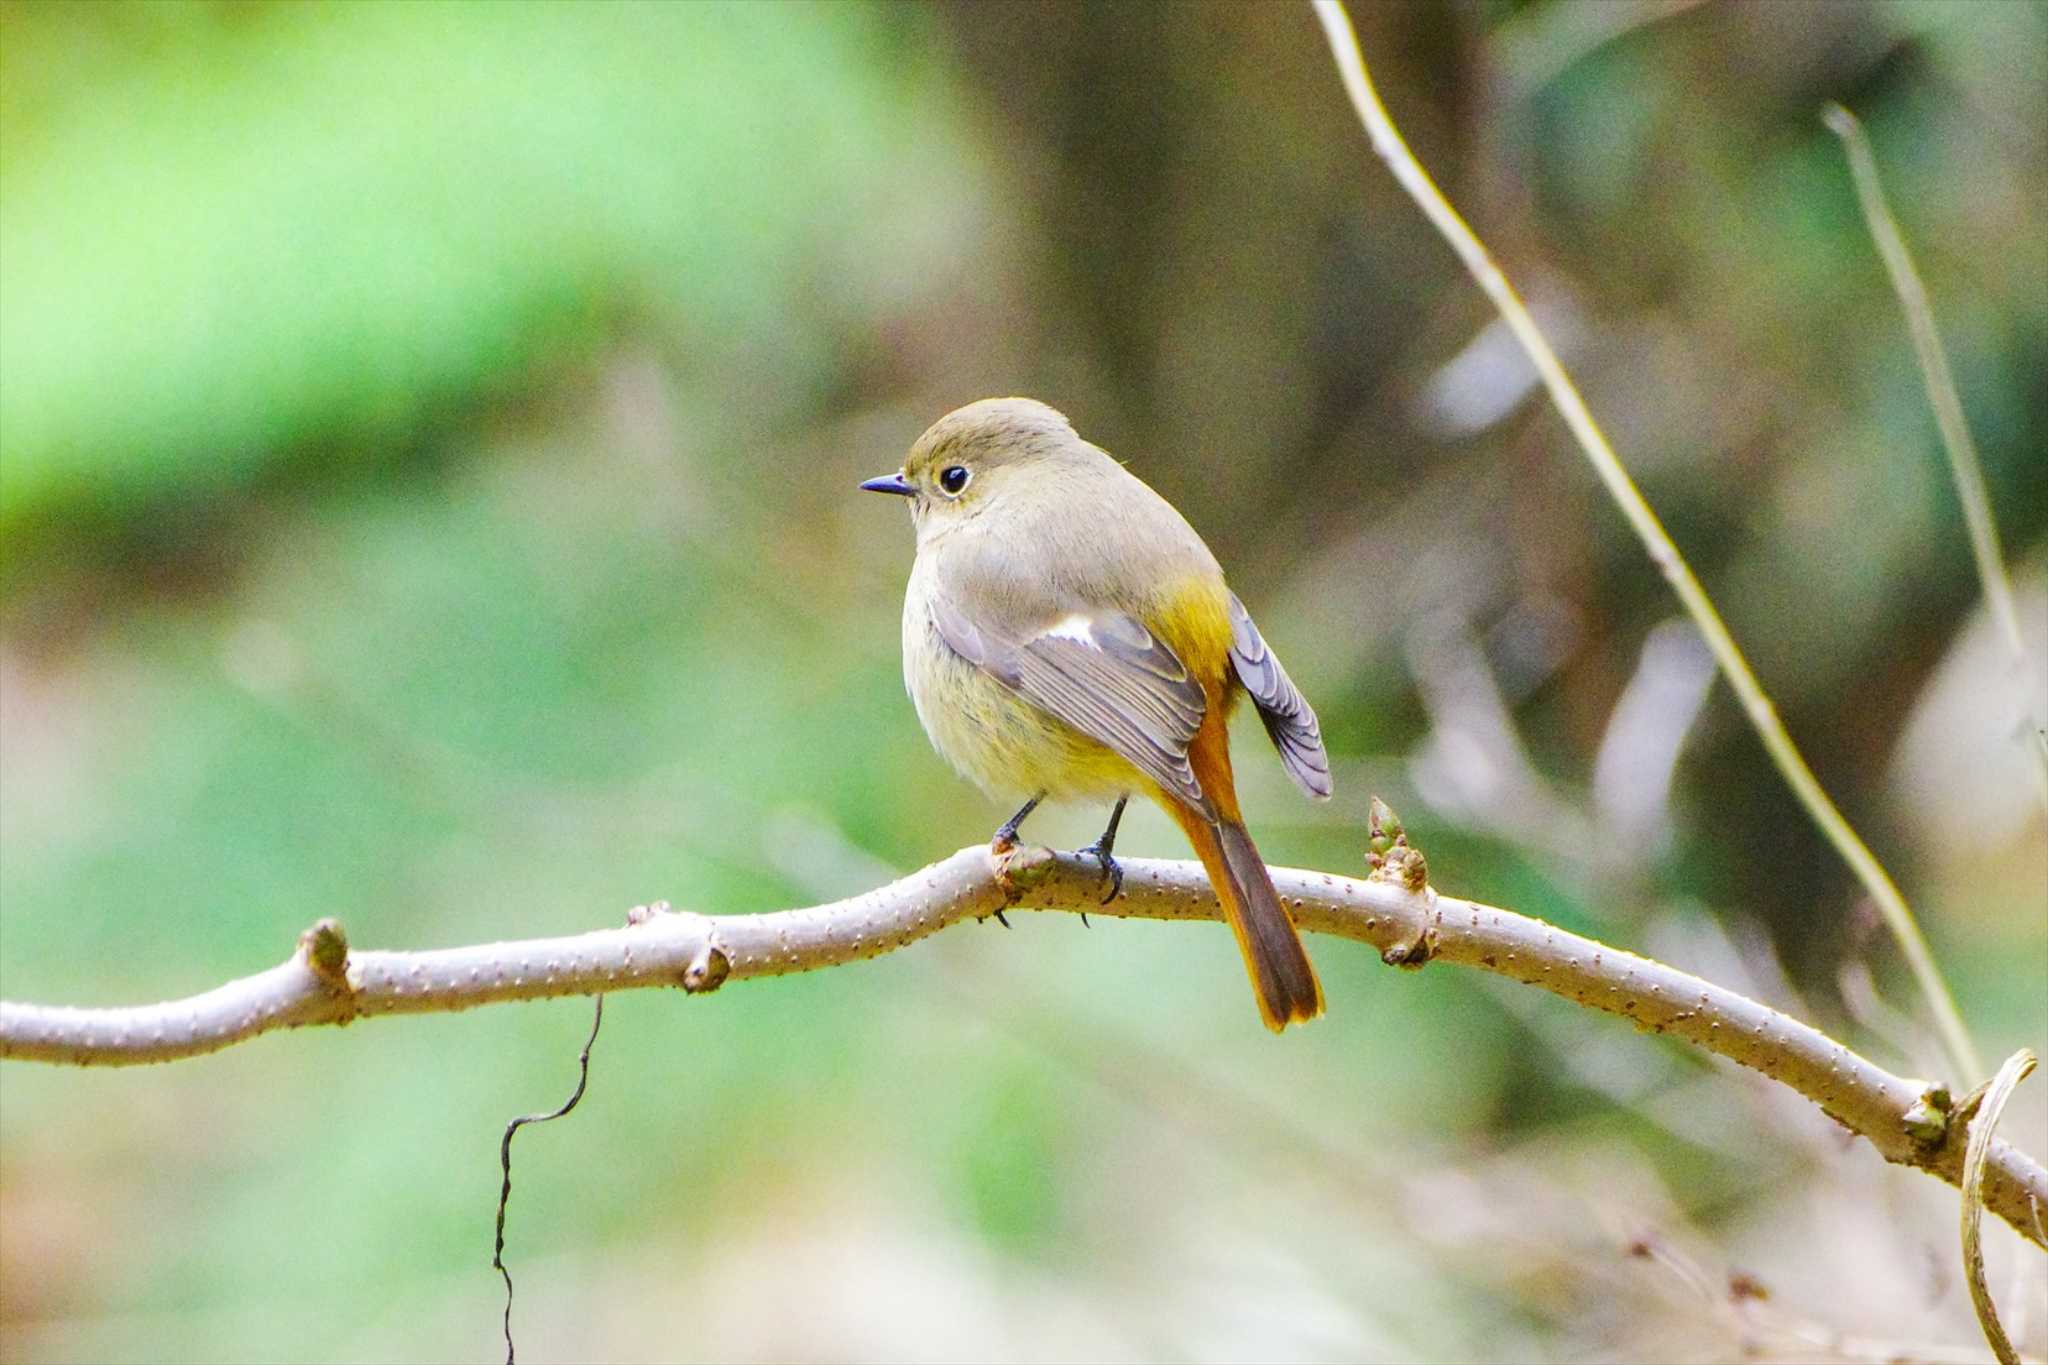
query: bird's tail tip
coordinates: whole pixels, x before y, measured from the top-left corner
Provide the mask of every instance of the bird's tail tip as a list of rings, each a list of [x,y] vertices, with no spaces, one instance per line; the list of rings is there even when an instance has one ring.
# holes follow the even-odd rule
[[[1264,1022],[1274,1032],[1315,1019],[1325,1011],[1321,986],[1295,925],[1281,903],[1269,873],[1242,823],[1220,822],[1213,826],[1228,887],[1218,886],[1219,896],[1240,942]]]

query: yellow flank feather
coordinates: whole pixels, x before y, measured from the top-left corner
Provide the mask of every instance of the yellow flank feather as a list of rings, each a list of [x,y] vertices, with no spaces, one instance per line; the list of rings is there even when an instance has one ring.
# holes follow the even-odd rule
[[[1227,589],[1219,576],[1181,579],[1160,592],[1151,608],[1139,617],[1149,630],[1173,652],[1210,695],[1212,706],[1221,691],[1226,708],[1234,701],[1235,688],[1225,685],[1230,681],[1229,656],[1232,640]]]

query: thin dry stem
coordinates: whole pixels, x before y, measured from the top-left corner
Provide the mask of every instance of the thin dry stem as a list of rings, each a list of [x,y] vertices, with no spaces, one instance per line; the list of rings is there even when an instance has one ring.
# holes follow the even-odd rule
[[[1498,309],[1541,375],[1553,401],[1597,473],[1707,641],[1773,761],[1818,826],[1859,878],[1886,920],[1934,1012],[1944,1046],[1959,1074],[1975,1079],[1984,1071],[1952,996],[1904,895],[1847,821],[1810,769],[1719,613],[1598,426],[1577,389],[1506,276],[1407,147],[1372,84],[1356,34],[1340,0],[1313,0],[1347,91],[1373,147]]]
[[[2009,652],[2022,697],[2022,714],[2036,759],[2041,798],[2048,804],[2048,727],[2041,710],[2042,689],[2036,687],[1976,447],[1957,391],[1927,292],[1884,195],[1875,158],[1860,120],[1844,106],[1832,102],[1823,109],[1823,121],[1844,143],[1861,210],[1906,318],[1923,381],[1953,475],[1982,587]]]

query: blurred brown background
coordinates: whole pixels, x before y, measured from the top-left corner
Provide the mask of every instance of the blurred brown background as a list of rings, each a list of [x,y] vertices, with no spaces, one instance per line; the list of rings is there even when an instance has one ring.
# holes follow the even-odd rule
[[[8,998],[105,1004],[176,996],[276,961],[321,913],[368,946],[421,946],[597,927],[644,899],[739,913],[844,895],[982,838],[1002,816],[932,756],[900,687],[896,621],[911,545],[899,509],[853,493],[945,409],[997,392],[1044,397],[1188,513],[1323,716],[1340,794],[1310,809],[1244,735],[1247,814],[1272,861],[1356,873],[1373,792],[1404,814],[1441,884],[1668,960],[1792,1010],[1905,1074],[1943,1074],[1917,995],[1852,880],[1791,799],[1660,581],[1458,265],[1370,154],[1305,5],[34,5],[0,10],[0,981]],[[689,1001],[616,998],[581,1111],[523,1137],[510,1236],[529,1359],[1962,1359],[1982,1350],[1957,1271],[1952,1193],[1878,1159],[1769,1083],[1516,987],[1448,969],[1395,974],[1356,944],[1316,943],[1331,1016],[1278,1042],[1259,1029],[1223,930],[1022,916],[864,965]],[[2032,4],[1535,2],[1357,7],[1367,58],[1409,140],[1524,291],[1833,794],[1908,891],[1986,1055],[2048,1044],[2048,840],[2018,724],[2021,690],[1993,633],[1905,330],[1819,108],[1838,99],[1862,115],[1944,330],[2037,651],[2048,628],[2048,235],[2048,19]],[[566,1094],[588,1009],[571,1002],[267,1039],[207,1060],[124,1074],[0,1070],[0,1357],[10,1360],[473,1359],[498,1349],[489,1237],[501,1123]],[[1992,1280],[2028,1350],[2048,1350],[2048,1277],[1996,1228]],[[2048,1151],[2048,1089],[2035,1080],[2007,1114],[2009,1137]],[[1036,838],[1085,843],[1102,813],[1070,809],[1033,824]],[[1133,812],[1127,852],[1181,855],[1165,821]]]

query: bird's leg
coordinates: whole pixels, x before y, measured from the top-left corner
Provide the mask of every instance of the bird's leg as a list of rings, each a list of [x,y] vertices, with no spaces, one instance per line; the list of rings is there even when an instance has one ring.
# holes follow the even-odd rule
[[[1076,854],[1094,857],[1100,865],[1105,878],[1111,882],[1110,890],[1100,901],[1105,905],[1120,893],[1123,882],[1123,870],[1113,856],[1113,848],[1119,823],[1129,798],[1126,794],[1117,801],[1105,830],[1095,843],[1078,850]]]
[[[1045,797],[1046,793],[1042,791],[1032,797],[994,832],[990,843],[991,851],[998,854],[1007,852],[1016,846],[1020,826]]]
[[[990,842],[990,853],[999,856],[1008,853],[1016,847],[1020,825],[1045,797],[1046,793],[1042,791],[1033,796],[995,831]],[[1010,927],[1002,910],[998,909],[993,913],[1005,929]]]

